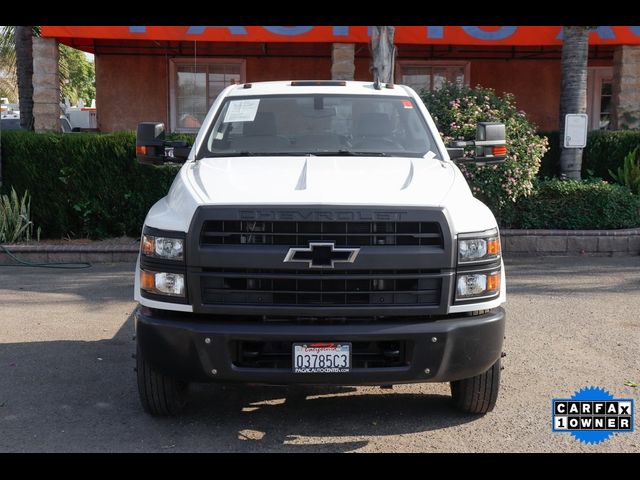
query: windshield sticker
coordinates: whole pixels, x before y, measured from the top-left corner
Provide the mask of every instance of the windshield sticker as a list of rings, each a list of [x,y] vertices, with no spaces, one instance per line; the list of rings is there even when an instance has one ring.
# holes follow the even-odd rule
[[[247,100],[231,100],[223,121],[224,123],[237,122],[253,122],[259,105],[260,99],[251,99]]]
[[[409,100],[402,100],[402,101],[404,108],[412,109],[413,107],[412,102]]]

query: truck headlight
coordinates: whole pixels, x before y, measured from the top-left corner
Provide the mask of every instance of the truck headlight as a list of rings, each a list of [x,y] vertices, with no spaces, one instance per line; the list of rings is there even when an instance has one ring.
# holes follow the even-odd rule
[[[496,271],[486,272],[462,273],[457,275],[456,286],[456,300],[461,300],[482,297],[488,297],[496,295],[500,291],[501,275],[500,269]]]
[[[497,229],[493,229],[484,232],[464,234],[460,234],[458,238],[458,264],[465,264],[481,262],[499,259],[501,254],[500,241]]]
[[[185,295],[185,283],[184,274],[160,272],[152,272],[144,270],[141,270],[140,285],[141,289],[150,293],[164,295],[184,297]]]
[[[177,238],[161,237],[143,234],[142,243],[142,253],[148,256],[172,260],[183,260],[184,248],[184,240]]]

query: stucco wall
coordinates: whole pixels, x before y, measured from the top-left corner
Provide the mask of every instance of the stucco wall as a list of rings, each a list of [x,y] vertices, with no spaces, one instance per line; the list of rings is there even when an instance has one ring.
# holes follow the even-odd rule
[[[470,68],[470,86],[480,85],[495,89],[498,93],[507,92],[514,93],[517,107],[526,112],[528,117],[543,131],[558,130],[558,124],[560,88],[560,60],[472,60]]]
[[[138,123],[142,121],[159,121],[167,123],[168,97],[167,73],[168,63],[164,56],[102,55],[96,55],[96,99],[98,127],[101,131],[106,132],[126,130],[135,130]]]
[[[154,120],[163,121],[168,124],[168,62],[165,56],[96,55],[97,99],[99,128],[103,131],[134,130],[138,122]],[[517,106],[526,112],[542,131],[558,130],[558,108],[560,84],[560,69],[559,60],[489,60],[473,59],[470,66],[470,86],[478,84],[496,89],[500,93],[505,91],[515,94]],[[292,79],[331,79],[331,57],[291,57],[248,57],[246,61],[247,82]],[[370,80],[369,58],[355,57],[355,80]]]
[[[291,79],[296,80],[331,79],[331,57],[325,57],[248,57],[246,61],[246,73],[248,82],[284,80]]]
[[[105,55],[96,55],[96,72],[98,119],[98,125],[101,131],[106,132],[124,130],[135,130],[139,121],[161,121],[168,125],[168,60],[163,56]],[[331,59],[322,57],[311,58],[289,57],[248,57],[246,63],[247,82],[292,79],[330,79]]]

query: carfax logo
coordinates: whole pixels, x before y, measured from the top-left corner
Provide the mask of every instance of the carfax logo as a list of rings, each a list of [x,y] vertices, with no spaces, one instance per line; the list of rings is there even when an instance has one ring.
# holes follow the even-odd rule
[[[577,391],[570,399],[552,399],[552,432],[569,432],[578,440],[587,444],[595,444],[600,443],[607,439],[615,432],[634,432],[634,404],[633,399],[616,399],[607,391],[598,387],[588,387]]]

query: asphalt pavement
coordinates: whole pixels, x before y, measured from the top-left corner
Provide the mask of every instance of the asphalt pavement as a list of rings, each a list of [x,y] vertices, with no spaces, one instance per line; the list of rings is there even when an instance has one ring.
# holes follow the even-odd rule
[[[397,386],[390,390],[373,387],[286,387],[199,385],[193,386],[190,404],[181,417],[158,419],[146,415],[139,404],[133,368],[133,264],[98,265],[86,270],[68,271],[10,267],[0,267],[0,452],[182,452],[186,451],[295,452],[580,452],[640,452],[640,432],[631,433],[617,434],[600,445],[584,445],[567,433],[551,433],[550,399],[571,396],[578,388],[592,385],[605,388],[616,397],[636,398],[636,418],[640,389],[623,385],[627,380],[640,381],[640,257],[590,258],[586,257],[507,259],[508,323],[501,391],[495,410],[485,416],[463,415],[450,406],[448,384],[420,384]]]

